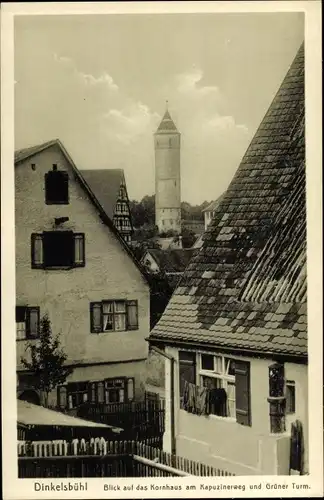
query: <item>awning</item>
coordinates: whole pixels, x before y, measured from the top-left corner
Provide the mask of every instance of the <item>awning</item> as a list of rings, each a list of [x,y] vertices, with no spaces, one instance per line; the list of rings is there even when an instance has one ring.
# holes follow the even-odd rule
[[[119,433],[123,431],[122,428],[94,422],[67,415],[63,413],[51,410],[22,400],[17,400],[17,419],[18,425],[31,426],[38,426],[75,427],[86,427],[112,429],[112,432]]]

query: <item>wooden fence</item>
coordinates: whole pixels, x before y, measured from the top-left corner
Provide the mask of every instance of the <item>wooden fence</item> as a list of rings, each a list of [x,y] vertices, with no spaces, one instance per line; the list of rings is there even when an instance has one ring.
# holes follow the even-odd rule
[[[233,474],[207,465],[170,454],[147,444],[134,441],[108,441],[99,438],[88,441],[83,440],[38,442],[18,442],[18,459],[19,477],[142,477],[183,476],[192,475],[199,476],[232,476]]]
[[[155,446],[162,447],[162,442],[165,425],[165,409],[163,401],[152,401],[146,400],[142,402],[118,403],[111,403],[107,404],[101,403],[86,403],[80,406],[77,410],[77,416],[84,419],[96,422],[124,428],[123,439],[130,440],[147,441],[155,439]]]

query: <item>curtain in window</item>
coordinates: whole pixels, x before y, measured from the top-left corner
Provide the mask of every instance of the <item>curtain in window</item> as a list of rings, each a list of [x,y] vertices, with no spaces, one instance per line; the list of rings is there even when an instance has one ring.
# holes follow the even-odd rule
[[[125,302],[116,302],[115,305],[115,330],[117,331],[121,331],[126,330],[126,306]]]
[[[105,331],[114,329],[113,328],[113,303],[111,302],[106,302],[108,303],[103,303],[103,330]]]

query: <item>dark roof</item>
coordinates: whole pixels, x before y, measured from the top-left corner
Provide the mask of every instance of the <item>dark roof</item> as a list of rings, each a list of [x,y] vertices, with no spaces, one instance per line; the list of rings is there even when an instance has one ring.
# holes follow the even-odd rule
[[[156,133],[160,134],[161,133],[179,133],[174,123],[168,110],[165,113],[159,126]]]
[[[27,158],[39,153],[44,150],[58,143],[58,139],[54,139],[41,144],[21,149],[15,151],[14,156],[15,165],[16,164],[24,160]]]
[[[125,182],[124,177],[124,171],[121,169],[103,169],[101,170],[97,169],[95,170],[82,170],[81,172],[83,176],[105,211],[110,218],[113,218],[119,191],[120,185]]]
[[[61,151],[71,166],[77,180],[88,195],[90,200],[97,210],[102,221],[108,227],[118,240],[124,249],[134,262],[140,271],[145,281],[149,283],[150,279],[147,275],[145,270],[136,258],[131,249],[127,244],[124,239],[116,228],[112,220],[106,212],[81,173],[74,163],[71,157],[59,139],[55,139],[38,145],[16,151],[14,156],[15,158],[15,166],[17,166],[27,159],[37,154],[50,147],[55,146],[59,147]]]
[[[216,200],[212,201],[209,205],[202,210],[202,212],[213,211],[215,210],[223,198],[224,196],[224,192],[223,194],[219,196]]]
[[[168,249],[164,250],[158,249],[149,249],[148,251],[153,257],[157,263],[161,271],[167,273],[182,273],[186,268],[189,262],[195,253],[197,249]]]
[[[233,179],[216,210],[214,218],[203,236],[203,246],[189,264],[162,317],[151,333],[151,341],[158,340],[169,343],[184,342],[271,356],[275,354],[305,360],[307,356],[306,252],[305,173],[304,114],[304,49],[302,45],[280,88],[245,154]]]

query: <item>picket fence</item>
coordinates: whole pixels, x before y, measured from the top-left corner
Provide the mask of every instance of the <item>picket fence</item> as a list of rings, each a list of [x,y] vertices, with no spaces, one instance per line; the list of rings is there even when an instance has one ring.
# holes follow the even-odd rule
[[[96,438],[89,441],[76,439],[70,442],[62,440],[52,441],[18,442],[18,460],[22,469],[22,477],[26,477],[28,466],[23,465],[31,461],[39,472],[44,468],[46,463],[53,463],[57,471],[60,467],[57,462],[66,463],[81,463],[79,459],[84,459],[78,470],[82,477],[109,477],[105,474],[119,475],[119,477],[176,476],[186,476],[190,475],[201,476],[234,476],[232,473],[191,460],[168,453],[148,444],[134,441],[107,441],[103,438]],[[98,470],[98,463],[102,463],[100,470],[96,472],[92,462],[96,464]],[[79,471],[84,469],[85,463],[89,473]]]

